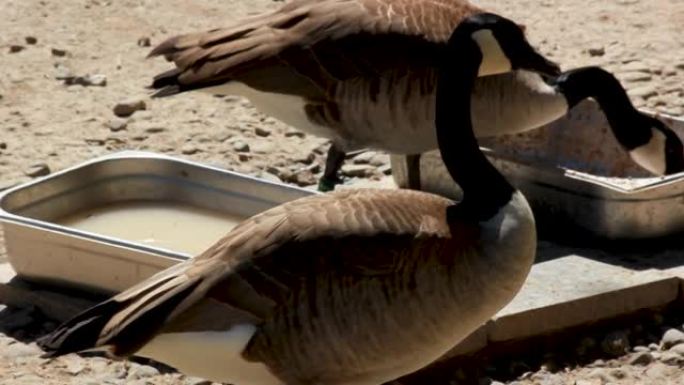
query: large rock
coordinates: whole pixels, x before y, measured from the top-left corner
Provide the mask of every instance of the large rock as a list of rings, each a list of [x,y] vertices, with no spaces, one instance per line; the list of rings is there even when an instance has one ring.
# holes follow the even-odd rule
[[[666,350],[678,344],[684,343],[684,332],[677,329],[670,329],[665,332],[661,341],[661,349]]]

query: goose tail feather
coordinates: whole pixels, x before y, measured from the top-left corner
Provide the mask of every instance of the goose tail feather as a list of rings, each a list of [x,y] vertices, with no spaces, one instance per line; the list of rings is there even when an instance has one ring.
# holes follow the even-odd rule
[[[196,290],[202,282],[198,277],[191,279],[184,274],[184,270],[172,269],[152,278],[112,298],[90,308],[64,323],[51,333],[40,338],[37,342],[40,348],[45,352],[44,357],[49,358],[82,351],[103,350],[113,357],[125,357],[134,353],[144,345],[182,308],[186,307],[188,302],[192,302]]]
[[[109,300],[88,309],[60,326],[52,332],[38,339],[36,344],[45,352],[42,357],[47,358],[57,357],[63,355],[87,350],[95,347],[101,331],[112,316],[124,305],[113,300]]]

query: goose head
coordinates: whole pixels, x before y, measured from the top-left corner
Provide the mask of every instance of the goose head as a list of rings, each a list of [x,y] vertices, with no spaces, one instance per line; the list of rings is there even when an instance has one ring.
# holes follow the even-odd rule
[[[635,124],[647,127],[647,131],[650,131],[651,135],[645,139],[642,143],[629,151],[630,156],[637,164],[656,175],[665,175],[678,173],[684,171],[684,146],[681,140],[676,133],[659,120],[655,118],[641,114]]]
[[[449,41],[452,49],[458,51],[458,47],[454,47],[453,44],[463,38],[462,34],[468,34],[477,44],[482,55],[482,61],[479,68],[478,76],[484,76],[504,73],[519,69],[523,69],[554,77],[560,75],[560,67],[537,52],[530,44],[525,36],[523,27],[504,17],[490,13],[479,13],[465,19],[461,22]]]
[[[455,29],[448,41],[439,72],[437,84],[435,124],[439,149],[444,163],[451,177],[463,190],[463,198],[460,204],[451,207],[447,213],[449,218],[462,217],[480,221],[490,219],[513,200],[515,190],[486,158],[480,150],[472,128],[471,109],[471,94],[475,80],[479,76],[503,73],[516,69],[522,69],[556,77],[560,71],[559,66],[542,56],[530,45],[519,25],[499,15],[483,13],[465,18]]]

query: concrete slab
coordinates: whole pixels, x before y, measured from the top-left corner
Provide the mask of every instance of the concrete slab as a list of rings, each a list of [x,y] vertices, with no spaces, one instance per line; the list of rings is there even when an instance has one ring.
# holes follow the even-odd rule
[[[578,255],[570,255],[534,265],[527,281],[518,296],[494,318],[488,332],[490,342],[499,342],[541,335],[567,328],[631,313],[641,309],[654,308],[669,304],[678,298],[680,280],[661,271],[651,270],[637,271],[597,261]]]

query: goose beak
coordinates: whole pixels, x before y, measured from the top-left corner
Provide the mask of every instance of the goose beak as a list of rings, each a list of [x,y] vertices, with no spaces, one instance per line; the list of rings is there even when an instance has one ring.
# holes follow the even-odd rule
[[[547,59],[539,53],[535,52],[528,56],[528,58],[521,67],[523,69],[539,73],[540,74],[552,77],[558,77],[561,73],[560,66],[556,63]]]

